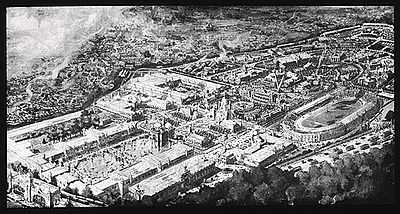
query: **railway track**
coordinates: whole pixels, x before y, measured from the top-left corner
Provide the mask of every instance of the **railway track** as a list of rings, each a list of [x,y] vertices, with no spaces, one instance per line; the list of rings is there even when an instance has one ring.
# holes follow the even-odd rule
[[[296,157],[282,163],[274,164],[269,165],[268,167],[275,166],[280,167],[287,166],[287,165],[295,162],[300,161],[307,158],[315,155],[340,145],[348,142],[364,135],[371,133],[374,130],[370,129],[365,132],[360,133],[353,135],[352,135],[332,144],[322,147],[315,151],[301,156],[300,157]],[[358,132],[356,131],[355,131],[353,132]]]

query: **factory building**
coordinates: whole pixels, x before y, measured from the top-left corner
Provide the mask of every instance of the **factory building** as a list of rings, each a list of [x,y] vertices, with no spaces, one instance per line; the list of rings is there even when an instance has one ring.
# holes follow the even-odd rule
[[[215,162],[205,158],[204,156],[195,156],[169,168],[148,178],[129,188],[129,190],[134,196],[136,198],[140,200],[145,196],[150,197],[154,200],[161,202],[174,197],[177,196],[177,193],[182,190],[194,183],[202,180],[216,173],[217,169],[215,166]]]

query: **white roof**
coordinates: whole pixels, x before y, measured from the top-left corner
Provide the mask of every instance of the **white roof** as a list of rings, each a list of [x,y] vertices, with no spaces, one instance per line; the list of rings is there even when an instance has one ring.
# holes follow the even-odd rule
[[[284,146],[287,146],[293,142],[291,142],[289,140],[282,137],[283,138],[280,138],[270,135],[266,133],[265,133],[258,135],[263,139],[265,139],[268,143],[281,144]]]
[[[86,184],[85,184],[81,181],[79,180],[77,180],[69,184],[69,187],[72,189],[76,188],[81,191],[85,189],[86,188]]]
[[[117,173],[118,175],[122,175],[127,177],[131,175],[132,179],[136,178],[136,177],[148,172],[157,168],[157,166],[155,163],[148,161],[144,160],[140,161],[140,162]]]
[[[63,152],[63,150],[57,149],[52,149],[50,150],[49,150],[44,153],[45,157],[45,158],[52,157],[56,155],[64,153]]]
[[[67,181],[67,183],[73,182],[74,181],[78,179],[70,173],[66,172],[68,173],[64,173],[56,176],[57,181],[58,180],[62,180]]]
[[[295,113],[299,113],[307,109],[312,107],[313,106],[323,102],[331,97],[332,96],[328,94],[326,95],[321,97],[300,107],[294,110],[293,112]]]
[[[163,163],[167,163],[168,161],[172,161],[186,154],[186,152],[191,150],[192,148],[184,144],[178,143],[180,144],[175,144],[171,146],[171,149],[161,152],[163,153],[153,154],[152,156],[159,161],[160,161]]]
[[[233,128],[234,125],[238,123],[232,120],[223,120],[220,125],[227,128]]]
[[[129,188],[129,190],[134,192],[138,187],[144,191],[144,195],[148,195],[151,196],[160,192],[170,186],[181,181],[181,177],[184,172],[185,166],[192,173],[200,170],[215,163],[213,161],[205,159],[201,156],[195,156],[182,162],[164,170],[159,173],[148,178]]]
[[[188,137],[188,139],[191,139],[199,141],[202,141],[206,138],[203,136],[199,135],[195,133],[191,133]]]
[[[103,193],[105,191],[94,186],[91,186],[90,188],[94,196],[97,196]]]
[[[51,176],[56,176],[62,174],[66,172],[68,172],[68,168],[66,167],[56,167],[51,169],[50,169],[42,173],[44,175],[50,175],[51,173]]]
[[[118,183],[118,182],[113,179],[109,178],[106,179],[97,183],[91,186],[95,188],[93,189],[97,189],[100,191],[98,192],[103,191],[109,187],[114,185]]]
[[[271,147],[265,147],[248,156],[248,160],[249,159],[255,162],[260,163],[274,154],[274,152]]]

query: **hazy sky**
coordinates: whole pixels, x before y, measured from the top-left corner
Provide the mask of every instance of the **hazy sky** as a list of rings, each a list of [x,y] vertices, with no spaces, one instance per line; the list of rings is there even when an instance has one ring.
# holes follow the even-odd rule
[[[29,70],[33,60],[38,57],[58,55],[64,56],[70,54],[70,52],[76,49],[80,42],[86,39],[88,35],[102,28],[103,25],[107,25],[121,18],[120,7],[59,7],[37,8],[26,8],[21,7],[17,8],[7,8],[6,22],[7,34],[7,79],[15,72],[25,71]]]

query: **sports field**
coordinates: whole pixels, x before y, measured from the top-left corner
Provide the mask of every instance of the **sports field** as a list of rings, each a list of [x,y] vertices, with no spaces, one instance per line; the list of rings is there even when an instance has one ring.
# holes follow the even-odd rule
[[[328,126],[333,124],[349,115],[354,112],[359,108],[361,107],[361,105],[359,101],[358,103],[356,98],[351,100],[344,100],[329,104],[326,108],[322,108],[315,111],[314,110],[314,114],[302,121],[301,125],[308,128],[316,128]]]

